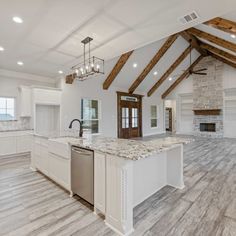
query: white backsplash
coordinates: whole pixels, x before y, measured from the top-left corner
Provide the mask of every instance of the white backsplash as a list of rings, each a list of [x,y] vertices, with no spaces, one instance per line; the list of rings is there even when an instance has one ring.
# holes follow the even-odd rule
[[[23,118],[19,118],[19,120],[9,121],[0,121],[0,131],[8,131],[23,130],[27,130],[31,129],[30,120],[30,118],[29,117],[25,117]]]

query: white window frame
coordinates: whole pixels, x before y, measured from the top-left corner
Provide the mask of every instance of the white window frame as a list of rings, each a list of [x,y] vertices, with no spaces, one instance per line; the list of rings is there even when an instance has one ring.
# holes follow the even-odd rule
[[[12,121],[16,121],[16,97],[10,96],[4,96],[0,95],[0,98],[9,99],[13,99],[14,101],[14,117],[12,119],[0,120],[0,122]],[[6,110],[7,112],[7,109]]]
[[[154,129],[158,128],[158,105],[154,104],[152,105],[150,105],[150,125],[151,129]],[[156,108],[156,117],[152,117],[152,107],[155,106]],[[152,120],[155,119],[156,119],[156,126],[152,127]]]
[[[80,117],[82,122],[85,121],[98,121],[98,132],[96,133],[92,133],[92,135],[99,135],[101,131],[101,101],[99,99],[86,97],[82,97],[81,99],[80,106],[81,106],[80,113]],[[98,102],[98,119],[82,119],[82,100],[86,100],[84,99],[89,100],[94,100]]]

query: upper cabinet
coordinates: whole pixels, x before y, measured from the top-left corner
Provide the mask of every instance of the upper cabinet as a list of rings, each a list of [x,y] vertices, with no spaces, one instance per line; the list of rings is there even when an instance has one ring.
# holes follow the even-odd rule
[[[20,92],[20,116],[23,117],[31,117],[32,115],[32,91],[30,87],[22,86],[19,88]]]
[[[49,105],[60,105],[61,103],[61,96],[62,92],[61,89],[52,88],[54,89],[48,88],[33,88],[34,104]]]

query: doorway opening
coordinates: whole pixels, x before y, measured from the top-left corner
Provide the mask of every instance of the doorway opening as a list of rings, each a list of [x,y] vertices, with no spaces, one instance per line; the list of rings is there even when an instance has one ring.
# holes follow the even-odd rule
[[[127,139],[139,137],[142,137],[142,95],[135,95],[122,92],[117,92],[117,101],[118,119],[117,118],[118,125],[118,138],[123,138]]]
[[[174,100],[165,100],[165,128],[167,132],[171,132],[174,133],[176,132],[176,101]]]

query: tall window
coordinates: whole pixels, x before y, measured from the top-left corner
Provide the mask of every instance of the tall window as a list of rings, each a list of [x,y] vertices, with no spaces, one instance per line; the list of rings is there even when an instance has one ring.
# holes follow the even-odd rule
[[[0,97],[0,121],[4,121],[13,120],[15,119],[15,98]]]
[[[152,105],[151,108],[151,128],[156,128],[157,126],[157,106],[156,105]]]
[[[99,133],[99,103],[97,100],[83,99],[81,101],[81,118],[83,122],[83,128],[86,129],[90,129],[91,131],[91,133]]]

